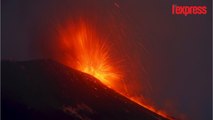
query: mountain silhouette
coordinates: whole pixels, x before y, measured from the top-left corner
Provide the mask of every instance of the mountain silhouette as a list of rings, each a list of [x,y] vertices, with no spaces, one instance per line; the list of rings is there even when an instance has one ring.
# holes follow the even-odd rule
[[[103,84],[97,79],[92,76],[87,74],[71,68],[52,60],[32,60],[30,61],[17,62],[15,61],[1,61],[1,80],[2,86],[1,93],[2,91],[1,105],[2,109],[1,110],[2,120],[167,120],[163,117],[139,105],[109,88]]]

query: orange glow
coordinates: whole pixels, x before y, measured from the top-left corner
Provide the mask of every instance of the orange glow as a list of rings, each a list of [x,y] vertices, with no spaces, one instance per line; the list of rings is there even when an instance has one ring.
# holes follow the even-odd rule
[[[65,51],[66,55],[65,54],[66,57],[62,62],[78,70],[89,74],[95,77],[101,81],[103,83],[109,87],[113,87],[113,81],[119,80],[122,77],[110,63],[109,46],[99,38],[96,34],[87,24],[82,21],[77,24],[71,24],[64,30],[60,30],[61,48]]]
[[[159,110],[156,109],[152,106],[145,104],[142,102],[140,102],[142,101],[138,99],[133,97],[129,97],[125,96],[128,98],[132,101],[138,104],[139,105],[140,105],[149,110],[161,116],[170,120],[174,120],[166,114],[166,112]]]
[[[110,52],[110,48],[104,39],[97,35],[93,28],[84,22],[85,21],[80,20],[80,22],[68,24],[65,28],[60,28],[59,31],[59,44],[60,48],[63,52],[63,54],[61,58],[59,58],[61,62],[69,66],[78,70],[89,74],[95,77],[101,81],[104,84],[113,89],[122,95],[128,98],[132,101],[166,118],[171,119],[163,112],[159,111],[148,105],[142,103],[141,100],[137,99],[126,94],[126,92],[120,90],[119,87],[120,86],[117,81],[121,81],[123,76],[120,71],[116,68],[115,67],[114,62],[116,62],[111,59]]]

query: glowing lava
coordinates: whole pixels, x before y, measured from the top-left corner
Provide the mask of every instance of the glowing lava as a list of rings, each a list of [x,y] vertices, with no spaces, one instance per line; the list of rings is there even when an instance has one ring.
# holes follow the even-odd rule
[[[166,114],[157,110],[150,106],[145,104],[139,100],[126,94],[126,93],[117,88],[122,85],[117,85],[117,81],[121,80],[123,75],[115,68],[113,64],[114,62],[111,58],[109,52],[110,54],[110,45],[109,47],[102,37],[102,40],[96,33],[93,28],[84,22],[85,21],[80,20],[79,22],[71,23],[67,24],[65,28],[59,28],[59,42],[60,50],[64,53],[60,56],[63,56],[59,58],[61,62],[69,66],[78,70],[89,74],[95,77],[101,81],[103,83],[109,87],[113,89],[122,95],[125,96],[136,103],[166,118],[168,118]]]
[[[77,24],[71,24],[66,28],[68,29],[62,29],[60,30],[61,48],[64,52],[66,57],[64,58],[62,62],[78,70],[89,74],[95,77],[101,81],[103,83],[109,87],[113,87],[113,81],[119,80],[121,76],[116,70],[110,62],[109,47],[104,41],[103,43],[103,39],[100,39],[98,35],[91,29],[92,28],[82,21]]]

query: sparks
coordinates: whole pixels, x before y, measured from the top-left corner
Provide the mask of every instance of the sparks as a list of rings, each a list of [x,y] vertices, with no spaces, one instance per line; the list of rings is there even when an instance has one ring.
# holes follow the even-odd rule
[[[95,77],[101,81],[103,83],[109,87],[113,87],[113,81],[119,80],[121,75],[119,74],[110,62],[109,47],[91,28],[91,27],[84,22],[82,21],[77,24],[71,24],[64,30],[60,30],[60,34],[62,42],[61,43],[61,48],[65,51],[66,57],[63,61],[66,64],[78,70],[89,74]]]
[[[164,117],[170,119],[165,113],[157,110],[152,107],[152,106],[144,104],[144,103],[134,97],[127,95],[126,92],[120,90],[118,86],[122,86],[117,84],[118,83],[117,81],[121,80],[123,75],[114,67],[112,60],[110,56],[110,46],[104,42],[104,39],[97,35],[93,28],[84,22],[85,21],[80,20],[79,22],[75,23],[68,24],[65,28],[60,28],[59,31],[60,36],[59,41],[60,50],[63,51],[63,57],[60,58],[60,61],[65,64],[80,71],[84,72],[91,75],[95,77],[107,86],[113,89],[122,95],[141,106],[145,107],[151,111]]]

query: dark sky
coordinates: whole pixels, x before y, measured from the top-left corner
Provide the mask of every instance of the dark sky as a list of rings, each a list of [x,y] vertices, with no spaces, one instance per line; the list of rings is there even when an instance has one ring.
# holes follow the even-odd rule
[[[156,104],[157,108],[164,109],[177,117],[195,120],[211,120],[212,95],[211,88],[212,84],[211,77],[212,73],[211,69],[212,55],[212,29],[211,31],[212,23],[212,5],[211,0],[165,0],[167,1],[136,0],[75,0],[2,0],[2,44],[1,48],[2,54],[2,59],[21,60],[25,60],[51,57],[53,53],[51,46],[54,36],[56,32],[55,28],[58,24],[62,23],[68,19],[74,19],[83,16],[97,24],[99,30],[105,33],[112,31],[110,42],[116,45],[120,45],[118,54],[125,54],[131,68],[139,72],[132,75],[141,81],[141,86],[146,86],[145,96]],[[173,3],[180,5],[206,5],[208,11],[207,15],[175,16],[171,15],[171,6]],[[107,24],[117,24],[108,27]]]

